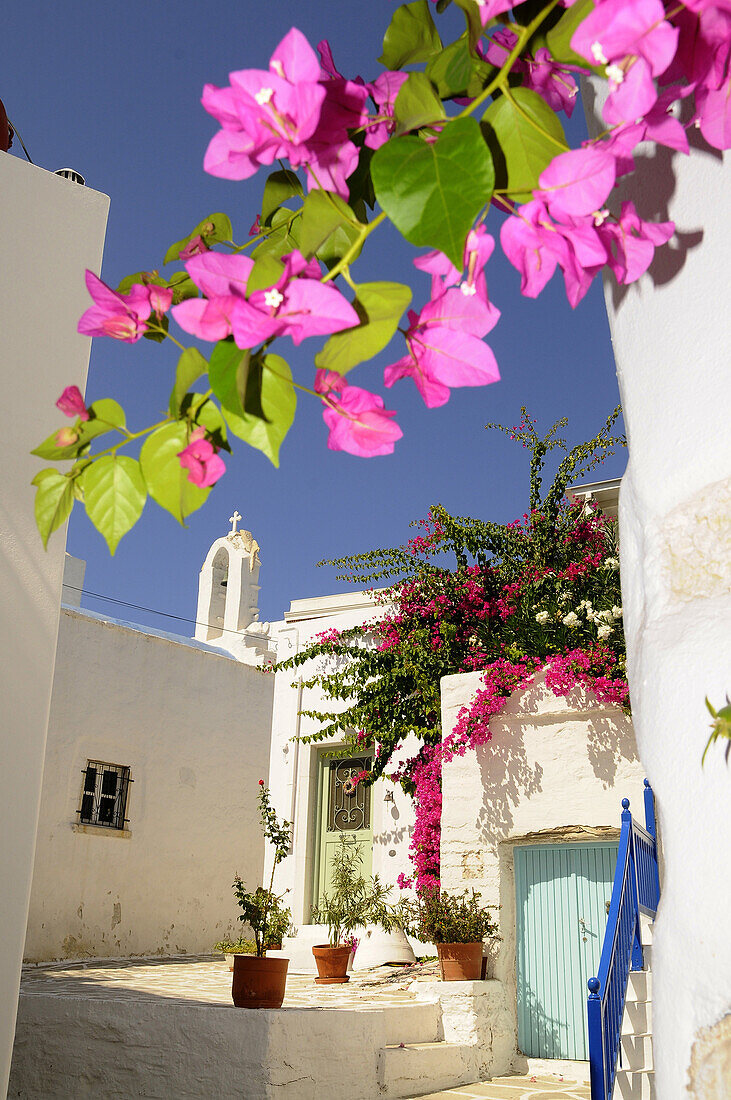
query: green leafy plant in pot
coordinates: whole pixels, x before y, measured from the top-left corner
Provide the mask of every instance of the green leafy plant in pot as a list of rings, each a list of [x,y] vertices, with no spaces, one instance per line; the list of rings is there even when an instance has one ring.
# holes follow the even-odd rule
[[[477,980],[482,976],[483,941],[488,937],[493,938],[497,935],[497,924],[491,919],[490,908],[479,905],[480,894],[473,890],[471,894],[452,895],[438,889],[420,891],[416,898],[402,903],[402,918],[404,930],[424,942],[432,942],[437,946],[442,981]]]
[[[365,924],[378,924],[389,932],[398,922],[397,908],[386,901],[392,889],[382,883],[377,875],[366,877],[362,874],[362,857],[359,845],[349,840],[341,833],[339,844],[333,856],[330,887],[312,911],[312,921],[328,925],[329,944],[317,945],[312,948],[319,975],[314,981],[319,984],[334,984],[348,981],[347,967],[352,949],[354,929]]]
[[[284,821],[280,823],[270,802],[270,793],[263,780],[259,780],[259,812],[264,836],[274,851],[269,887],[258,886],[252,891],[247,891],[243,882],[238,875],[234,878],[233,889],[242,912],[238,919],[250,925],[254,937],[255,955],[234,954],[232,995],[234,1004],[238,1007],[260,1008],[280,1008],[284,997],[288,959],[266,957],[267,946],[274,946],[276,935],[281,941],[282,929],[289,927],[290,911],[282,906],[283,895],[277,896],[273,890],[274,877],[277,867],[290,851],[291,823]]]

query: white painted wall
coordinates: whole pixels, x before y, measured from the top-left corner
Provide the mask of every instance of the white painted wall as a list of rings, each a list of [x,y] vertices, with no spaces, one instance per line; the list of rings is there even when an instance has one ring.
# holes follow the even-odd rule
[[[634,722],[640,754],[657,797],[660,834],[665,858],[662,895],[653,942],[654,999],[653,1014],[657,1095],[667,1100],[688,1096],[686,1078],[695,1035],[731,1012],[731,945],[727,919],[731,904],[731,820],[729,814],[729,768],[720,743],[700,765],[710,726],[704,697],[720,707],[731,688],[731,549],[728,544],[731,497],[731,388],[728,365],[731,342],[731,312],[725,275],[731,243],[728,202],[731,184],[728,155],[708,148],[693,128],[688,134],[695,147],[689,159],[665,149],[639,156],[640,167],[631,182],[640,215],[674,219],[677,235],[671,247],[660,251],[649,274],[621,295],[608,281],[605,292],[629,445],[629,461],[620,496],[623,605]]]
[[[3,245],[0,284],[1,369],[4,405],[12,414],[4,418],[3,496],[0,505],[0,589],[3,595],[0,637],[0,696],[2,700],[0,778],[0,928],[0,1095],[4,1095],[9,1069],[30,887],[58,620],[66,530],[57,531],[45,553],[35,528],[31,479],[42,465],[28,452],[60,423],[54,402],[69,383],[85,388],[90,339],[76,334],[76,322],[88,303],[82,274],[86,267],[99,271],[109,202],[106,196],[73,183],[8,154],[0,153],[0,239]]]
[[[299,683],[314,672],[312,663],[300,668],[276,673],[275,684],[270,765],[270,782],[273,800],[281,816],[295,822],[293,852],[279,867],[274,888],[291,890],[288,899],[296,925],[309,922],[312,897],[313,861],[316,833],[317,751],[329,743],[309,745],[293,742],[291,738],[316,732],[320,725],[313,719],[299,714],[300,710],[337,709],[332,700],[325,700],[318,688],[300,688]],[[293,601],[283,623],[272,624],[272,634],[277,643],[278,660],[283,661],[300,651],[320,633],[333,627],[340,630],[359,625],[381,613],[366,593],[347,593],[340,595]],[[387,883],[395,883],[400,872],[408,874],[411,867],[407,852],[415,818],[411,799],[397,786],[378,780],[373,793],[373,870]],[[386,791],[393,791],[394,802],[384,802]],[[405,743],[403,751],[409,752],[409,745]]]
[[[257,813],[258,780],[267,776],[273,677],[195,643],[185,644],[106,621],[102,616],[62,609],[25,956],[28,960],[210,952],[213,943],[240,929],[231,886],[235,872],[252,886],[262,879],[263,844]],[[102,827],[78,827],[82,772],[89,758],[130,767],[127,835]]]
[[[442,779],[441,882],[446,890],[460,893],[473,889],[481,893],[483,904],[501,906],[495,915],[501,932],[492,965],[494,976],[505,984],[517,1042],[515,995],[516,923],[513,854],[515,842],[539,842],[618,838],[622,798],[626,796],[637,819],[644,825],[644,773],[637,754],[631,721],[617,708],[604,706],[583,689],[575,689],[567,700],[554,696],[539,676],[531,686],[510,696],[502,713],[490,721],[491,742],[444,765]],[[442,678],[442,730],[450,733],[462,708],[470,703],[481,684],[481,673],[471,672]]]

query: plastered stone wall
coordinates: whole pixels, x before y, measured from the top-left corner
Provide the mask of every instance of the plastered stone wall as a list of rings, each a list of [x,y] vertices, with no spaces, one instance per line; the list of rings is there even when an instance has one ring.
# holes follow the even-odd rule
[[[483,904],[500,906],[495,915],[501,935],[490,962],[493,977],[504,983],[513,1021],[513,1043],[518,1042],[515,1010],[516,920],[513,852],[516,844],[618,839],[622,797],[629,797],[632,811],[644,825],[644,773],[638,758],[631,721],[617,708],[603,706],[590,694],[578,688],[566,699],[555,697],[539,676],[531,686],[510,696],[502,713],[490,722],[492,740],[443,766],[442,785],[441,881],[446,890],[460,893],[474,889],[482,895]],[[481,685],[480,672],[447,676],[441,680],[443,730],[451,732],[462,708],[470,703]]]
[[[0,722],[0,1025],[0,1095],[4,1095],[9,1069],[29,897],[59,612],[66,528],[57,531],[44,551],[34,523],[32,479],[42,464],[28,452],[60,423],[54,403],[67,385],[85,387],[91,341],[76,332],[76,321],[88,303],[83,276],[84,268],[100,269],[109,200],[104,195],[61,178],[8,154],[0,152],[0,239],[3,253],[0,268],[0,367],[4,407],[11,412],[3,420],[4,462],[2,499],[0,503],[0,696],[2,703]]]
[[[633,718],[640,755],[656,794],[664,857],[663,890],[653,941],[653,1021],[657,1095],[668,1100],[688,1097],[688,1074],[694,1040],[731,1011],[731,946],[727,918],[731,905],[731,818],[728,810],[731,773],[720,743],[700,765],[710,726],[704,698],[721,707],[731,688],[731,547],[729,537],[731,458],[729,359],[731,317],[725,280],[731,237],[728,214],[731,177],[728,155],[709,148],[695,128],[689,129],[692,154],[688,159],[669,150],[639,151],[632,193],[641,216],[674,220],[677,235],[638,284],[620,290],[607,281],[605,294],[629,445],[629,462],[620,493],[621,576]],[[590,124],[601,125],[589,109]]]
[[[299,684],[315,671],[309,665],[277,672],[275,680],[270,767],[270,782],[273,800],[280,814],[295,823],[293,852],[277,869],[276,889],[291,890],[286,902],[291,906],[295,925],[310,922],[317,822],[317,773],[318,749],[326,747],[326,743],[308,745],[292,741],[294,737],[316,733],[320,724],[308,716],[299,714],[300,710],[336,709],[336,703],[325,699],[318,688],[302,688]],[[377,610],[370,599],[362,594],[350,594],[294,602],[287,622],[272,625],[279,661],[285,660],[301,650],[321,632],[333,628],[340,630],[355,626],[375,617]],[[372,872],[388,883],[395,884],[399,873],[409,874],[411,867],[408,850],[414,823],[412,801],[400,788],[378,781],[373,788],[373,851]],[[401,751],[407,754],[416,750],[408,738]],[[388,790],[393,793],[393,803],[383,800]]]
[[[261,881],[263,849],[256,804],[259,778],[267,775],[273,677],[232,659],[63,608],[61,619],[25,954],[28,960],[211,952],[213,943],[240,930],[231,885],[236,871],[249,883]],[[89,758],[130,767],[131,782],[125,831],[78,826],[82,772]]]

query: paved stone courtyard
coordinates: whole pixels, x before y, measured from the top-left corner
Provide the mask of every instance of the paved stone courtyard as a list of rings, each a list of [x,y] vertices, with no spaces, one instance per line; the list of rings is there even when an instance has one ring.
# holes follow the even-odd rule
[[[37,996],[144,1002],[169,1001],[171,1005],[194,1004],[198,1006],[231,1007],[231,974],[227,964],[219,957],[204,956],[173,959],[48,964],[24,967],[21,988],[21,997]],[[282,1009],[365,1010],[415,1004],[416,996],[410,989],[414,981],[433,981],[438,975],[438,964],[432,961],[410,966],[394,967],[386,966],[352,974],[349,983],[325,987],[316,985],[312,974],[288,973],[286,994]],[[542,1072],[523,1076],[509,1076],[428,1094],[423,1100],[590,1100],[589,1085]]]

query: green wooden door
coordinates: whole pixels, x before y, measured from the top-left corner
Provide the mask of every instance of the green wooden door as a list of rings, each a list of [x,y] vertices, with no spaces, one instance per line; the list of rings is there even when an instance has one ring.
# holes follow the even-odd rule
[[[370,876],[372,865],[372,788],[359,784],[353,785],[353,778],[362,770],[369,768],[372,762],[369,754],[345,759],[334,759],[322,754],[319,763],[318,790],[318,822],[313,903],[317,904],[324,893],[329,893],[333,854],[343,834],[349,842],[360,845],[361,869],[364,876]]]
[[[606,903],[610,900],[618,847],[617,843],[607,843],[519,846],[515,848],[517,1005],[519,1046],[526,1056],[588,1060],[586,999],[588,979],[597,973],[607,915]]]

